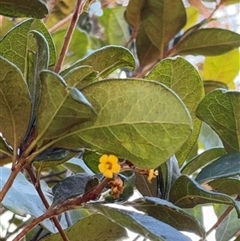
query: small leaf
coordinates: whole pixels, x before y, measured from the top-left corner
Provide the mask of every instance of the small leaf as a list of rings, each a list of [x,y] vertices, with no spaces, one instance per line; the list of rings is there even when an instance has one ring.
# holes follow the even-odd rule
[[[12,17],[26,17],[41,18],[45,18],[48,13],[48,10],[46,6],[43,1],[37,0],[18,0],[16,3],[16,0],[1,0],[0,5],[0,14]]]
[[[80,125],[84,122],[96,116],[93,112],[91,104],[89,103],[77,89],[74,89],[74,86],[68,87],[63,79],[58,75],[50,71],[43,71],[40,76],[42,81],[42,93],[39,106],[37,119],[36,126],[38,135],[35,141],[55,138],[56,137],[68,132],[69,130],[77,125]],[[70,88],[74,91],[74,93],[68,89]],[[81,79],[77,80],[81,82]],[[74,94],[74,99],[72,95],[72,94]],[[78,100],[76,101],[76,97]]]
[[[106,217],[112,221],[125,228],[127,228],[131,231],[139,234],[146,238],[150,239],[152,241],[190,241],[190,238],[177,231],[177,230],[170,226],[149,216],[141,214],[136,212],[123,210],[124,209],[119,209],[101,205],[94,205],[92,206],[88,205],[88,207],[101,213]]]
[[[201,29],[193,32],[187,36],[182,40],[179,42],[176,48],[176,52],[173,54],[183,54],[202,55],[211,56],[223,54],[236,48],[240,46],[240,35],[234,32],[227,30],[223,29],[211,28],[213,29],[207,28],[209,29]]]
[[[206,80],[212,80],[219,81],[226,84],[231,89],[235,89],[234,80],[237,75],[239,72],[239,58],[240,54],[238,49],[235,49],[231,51],[222,55],[211,57],[206,57],[203,67],[203,78]]]
[[[188,7],[186,9],[187,18],[187,22],[183,29],[185,31],[194,26],[197,22],[199,17],[199,13],[198,9],[192,6]]]
[[[225,83],[218,81],[206,80],[203,82],[204,84],[205,95],[206,95],[212,91],[216,89],[223,88],[221,89],[226,89],[227,91],[228,87]]]
[[[208,181],[209,180],[226,177],[232,177],[230,176],[240,175],[240,152],[236,153],[233,153],[227,154],[214,161],[202,169],[195,179],[198,182],[203,183]]]
[[[75,223],[74,225],[69,228],[64,230],[65,233],[69,240],[74,241],[92,241],[101,240],[111,241],[115,240],[118,241],[127,239],[128,237],[126,230],[116,223],[111,221],[102,215],[100,214],[94,214],[83,218]],[[40,240],[43,241],[62,241],[62,236],[58,233],[46,237],[46,238]]]
[[[8,191],[1,204],[8,210],[16,214],[23,216],[29,214],[34,217],[38,217],[47,211],[35,188],[26,178],[21,172],[16,176],[11,187]],[[4,167],[0,167],[0,189],[1,191],[4,184],[5,184],[9,177],[11,172],[11,169]],[[48,218],[42,222],[45,228],[51,232],[55,232],[55,228],[50,220]]]
[[[53,204],[51,205],[55,206],[71,198],[76,197],[82,195],[85,191],[85,189],[87,182],[93,178],[93,175],[91,175],[84,173],[73,175],[68,177],[64,179],[60,182],[55,185],[52,190],[54,195],[53,202]]]
[[[181,57],[178,57],[174,59],[166,59],[160,62],[150,73],[146,78],[157,81],[164,84],[170,88],[181,98],[188,109],[191,115],[193,122],[193,130],[192,134],[178,151],[177,150],[176,156],[178,160],[180,166],[184,163],[194,146],[198,138],[201,126],[201,121],[196,117],[195,112],[199,103],[202,99],[204,94],[203,84],[201,78],[195,68],[187,61]]]
[[[86,170],[86,166],[82,159],[74,157],[67,161],[68,162],[63,163],[63,166],[70,170],[71,172],[75,174],[78,173],[89,172]]]
[[[197,117],[206,122],[218,134],[222,141],[227,152],[233,152],[240,151],[240,92],[234,91],[227,91],[223,89],[219,89],[211,92],[206,96],[199,105],[196,111]]]
[[[26,133],[29,121],[30,116],[31,106],[30,98],[27,86],[25,81],[21,73],[18,68],[10,62],[4,58],[0,57],[0,111],[0,115],[1,119],[0,126],[0,131],[3,135],[3,136],[12,147],[13,148],[14,156],[16,157],[18,149]]]
[[[68,72],[74,68],[81,66],[88,65],[92,67],[93,71],[97,71],[99,77],[103,78],[107,76],[112,72],[117,69],[122,67],[126,67],[134,68],[135,66],[135,61],[133,56],[130,51],[129,51],[125,48],[118,46],[107,46],[102,48],[95,51],[88,56],[72,65],[71,67],[67,69],[62,72],[61,73],[62,76],[67,74]]]
[[[157,198],[148,197],[144,197],[136,200],[132,203],[129,204],[134,207],[136,209],[145,213],[150,216],[171,226],[175,228],[180,231],[185,231],[194,233],[199,236],[203,238],[205,237],[205,231],[202,225],[192,216],[182,209],[165,200],[164,200]]]
[[[238,205],[235,200],[231,197],[224,194],[219,193],[211,191],[209,191],[196,182],[196,181],[185,175],[181,175],[175,182],[170,190],[169,201],[173,203],[173,204],[182,208],[190,208],[194,207],[199,204],[214,203],[220,203],[230,205],[235,207],[239,217],[240,215],[240,210]]]
[[[98,164],[99,164],[99,160],[101,156],[102,155],[93,151],[87,150],[85,150],[83,154],[83,158],[84,162],[88,167],[89,169],[95,173],[99,173]]]
[[[213,161],[225,154],[226,154],[226,151],[223,149],[225,148],[214,148],[207,150],[191,159],[191,160],[184,165],[181,170],[182,174],[186,174],[191,175],[197,171],[198,169],[202,168]]]
[[[128,159],[135,165],[142,168],[155,168],[167,160],[179,147],[188,137],[191,132],[191,120],[185,107],[178,97],[170,90],[157,82],[147,81],[139,79],[110,79],[96,82],[83,88],[82,92],[92,104],[99,114],[96,120],[87,122],[79,129],[67,134],[58,141],[55,146],[74,149],[75,148],[83,147],[98,151],[101,153],[112,153],[119,157],[123,157]],[[157,134],[160,138],[155,138]]]
[[[240,193],[240,180],[235,178],[222,178],[220,179],[216,179],[209,182],[208,183],[208,184],[212,189],[217,191],[218,192],[226,194],[230,196],[236,195],[236,194]]]
[[[231,240],[240,229],[240,223],[236,213],[233,209],[223,220],[220,224],[216,229],[215,238],[219,241],[227,241]],[[214,207],[215,214],[216,214],[219,219],[223,213],[228,207],[229,206],[223,205],[219,205],[215,204]]]

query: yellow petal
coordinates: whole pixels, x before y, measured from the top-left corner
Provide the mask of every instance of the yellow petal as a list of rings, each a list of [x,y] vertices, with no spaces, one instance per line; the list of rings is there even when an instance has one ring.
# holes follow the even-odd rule
[[[100,163],[98,166],[99,171],[102,173],[104,173],[107,169],[107,168],[106,164],[104,164]]]
[[[107,169],[106,169],[103,174],[104,174],[104,176],[108,178],[112,178],[113,176],[113,172],[111,170]]]
[[[118,163],[118,158],[114,155],[109,155],[108,160],[109,162],[113,164]]]
[[[104,163],[108,162],[109,157],[107,157],[109,156],[105,154],[101,156],[99,160],[101,162],[99,163]]]
[[[113,173],[119,173],[121,169],[121,166],[117,163],[118,164],[113,164],[111,169]]]

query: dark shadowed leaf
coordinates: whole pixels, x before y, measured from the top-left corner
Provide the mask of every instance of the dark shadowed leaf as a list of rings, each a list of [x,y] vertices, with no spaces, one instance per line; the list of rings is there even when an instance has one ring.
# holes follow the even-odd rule
[[[114,208],[108,206],[98,205],[94,205],[92,206],[88,205],[88,207],[93,209],[101,213],[106,217],[119,225],[127,228],[131,231],[139,234],[146,238],[150,239],[152,241],[190,241],[190,238],[189,238],[167,224],[157,220],[149,216],[145,215],[135,212]]]
[[[83,218],[77,222],[72,226],[64,231],[69,239],[69,240],[74,241],[95,241],[97,240],[102,241],[104,240],[109,241],[121,241],[127,239],[128,237],[126,230],[119,225],[100,214],[94,214]],[[42,239],[42,241],[62,241],[62,237],[59,233],[58,234],[54,234],[46,237],[47,238]]]
[[[232,210],[224,219],[216,229],[215,237],[217,241],[227,241],[231,240],[240,229],[240,223],[236,212],[234,211],[236,210]],[[227,205],[223,205],[215,204],[214,207],[215,214],[216,214],[218,218],[219,218],[228,207]]]
[[[87,122],[79,129],[67,134],[60,139],[54,146],[69,148],[78,148],[81,146],[98,151],[101,153],[112,153],[119,157],[127,158],[136,166],[143,168],[154,168],[167,160],[179,147],[184,142],[191,132],[191,120],[187,110],[179,98],[168,88],[156,82],[142,80],[140,79],[127,79],[123,80],[117,79],[110,79],[96,82],[82,89],[83,94],[89,99],[96,110],[99,114],[96,120]]]
[[[2,202],[2,205],[8,210],[16,214],[23,216],[29,214],[34,217],[38,217],[47,211],[35,188],[26,178],[21,172],[20,172],[15,179],[11,187],[8,191],[5,197]],[[11,168],[0,167],[0,191],[9,177],[11,172]],[[55,228],[52,222],[48,219],[42,222],[45,228],[54,233]]]
[[[117,69],[123,67],[127,67],[134,68],[135,66],[135,61],[133,56],[130,51],[129,51],[125,48],[118,46],[107,46],[102,48],[95,51],[85,58],[81,60],[80,60],[74,64],[69,68],[60,73],[62,74],[60,75],[65,75],[71,70],[74,68],[86,65],[88,65],[92,67],[93,71],[97,71],[99,77],[103,78],[107,76],[112,72]]]
[[[206,95],[213,90],[220,88],[224,89],[228,89],[228,87],[225,83],[218,81],[206,80],[205,79],[203,83],[204,83],[205,96]]]
[[[43,1],[39,0],[17,0],[19,1],[13,0],[1,0],[0,5],[0,14],[12,17],[27,17],[40,18],[44,18],[48,14],[48,10],[46,6]]]
[[[177,150],[176,156],[180,166],[184,163],[191,151],[197,141],[201,126],[201,121],[196,117],[195,112],[197,107],[204,95],[204,90],[202,81],[196,69],[187,61],[180,57],[173,59],[166,59],[160,62],[150,73],[146,78],[157,81],[164,84],[173,90],[181,98],[188,109],[191,115],[193,122],[193,130],[192,134],[178,151]]]
[[[169,197],[169,201],[178,206],[182,208],[190,208],[194,207],[199,204],[214,203],[220,203],[229,205],[234,206],[238,214],[238,216],[240,216],[240,212],[239,207],[235,200],[231,197],[224,194],[219,193],[211,191],[209,191],[196,182],[196,181],[185,175],[181,175],[175,182],[172,187],[170,191]]]
[[[81,125],[85,121],[95,117],[96,115],[93,111],[91,105],[80,91],[76,89],[74,85],[68,87],[63,79],[58,75],[52,72],[48,71],[43,71],[40,76],[42,81],[42,93],[39,106],[36,127],[38,135],[34,142],[36,142],[40,139],[50,139],[61,135],[69,131],[69,130],[77,125]],[[77,80],[81,82],[81,79]]]
[[[225,148],[212,148],[196,156],[192,159],[185,165],[183,167],[181,170],[182,174],[186,174],[190,175],[197,171],[198,169],[202,168],[216,159],[220,157],[225,154],[226,154],[226,151],[223,149]]]
[[[205,231],[202,225],[192,216],[182,209],[165,200],[164,200],[157,198],[148,197],[144,197],[136,200],[134,202],[130,202],[130,205],[136,209],[145,213],[148,215],[173,227],[180,231],[183,231],[192,232],[199,236],[203,238],[205,237]]]
[[[213,180],[207,183],[212,189],[217,191],[218,192],[226,194],[230,196],[236,195],[236,194],[240,193],[240,180],[235,178],[223,178],[219,179]]]
[[[93,175],[92,175],[85,173],[78,173],[80,174],[73,175],[68,177],[64,179],[60,182],[55,185],[52,190],[54,195],[53,204],[53,206],[55,206],[71,198],[76,197],[83,194],[85,191],[86,186],[87,182],[93,178]]]
[[[197,176],[195,180],[198,182],[203,183],[208,181],[209,180],[226,177],[232,177],[230,176],[240,175],[240,152],[236,153],[233,153],[227,154],[214,161],[202,169],[201,171]]]
[[[181,41],[178,44],[174,53],[175,54],[183,54],[202,55],[211,56],[223,54],[240,46],[240,35],[234,32],[228,30],[222,29],[212,28],[214,29],[207,28],[209,29],[201,29],[193,32]]]
[[[223,89],[218,89],[211,92],[202,100],[197,109],[196,112],[197,117],[204,121],[218,134],[222,141],[227,152],[233,152],[240,151],[240,92],[234,91],[227,91]]]
[[[15,158],[16,157],[18,148],[26,133],[29,121],[30,116],[31,106],[30,98],[28,90],[27,85],[21,73],[18,68],[7,60],[1,57],[0,58],[0,111],[0,115],[1,119],[0,124],[0,131],[6,139],[8,144],[12,146]]]
[[[161,198],[168,200],[169,192],[171,188],[171,187],[175,181],[180,175],[180,171],[177,159],[176,159],[175,155],[171,157],[168,160],[158,168],[159,174],[157,178],[158,180],[158,186],[160,190],[161,194]]]

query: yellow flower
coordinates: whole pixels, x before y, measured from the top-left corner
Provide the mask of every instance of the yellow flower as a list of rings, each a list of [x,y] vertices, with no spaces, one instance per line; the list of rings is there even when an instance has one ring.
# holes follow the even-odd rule
[[[115,173],[119,173],[121,169],[121,167],[118,162],[118,158],[116,156],[112,155],[107,155],[105,154],[101,156],[99,162],[100,160],[100,164],[98,166],[100,172],[103,173],[104,176],[108,178],[113,178],[113,174]]]
[[[158,170],[150,169],[148,175],[148,180],[150,183],[152,179],[157,177],[155,176],[158,176]]]

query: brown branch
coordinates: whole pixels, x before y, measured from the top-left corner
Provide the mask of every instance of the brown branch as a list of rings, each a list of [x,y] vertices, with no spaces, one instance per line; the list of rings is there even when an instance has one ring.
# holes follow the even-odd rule
[[[82,13],[83,9],[83,8],[85,1],[83,3],[82,0],[77,0],[77,1],[74,12],[72,16],[72,19],[66,34],[64,41],[59,57],[58,61],[55,67],[54,72],[58,73],[60,70],[64,61],[69,45],[75,28],[80,14]]]
[[[45,196],[42,191],[39,181],[37,180],[30,164],[25,167],[26,171],[27,169],[28,174],[38,193],[43,203],[47,210],[48,208],[49,210],[49,204],[45,197]],[[64,241],[69,241],[68,237],[67,236],[63,230],[57,218],[55,216],[51,218],[54,224],[58,230],[61,236]]]

